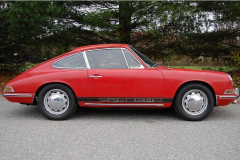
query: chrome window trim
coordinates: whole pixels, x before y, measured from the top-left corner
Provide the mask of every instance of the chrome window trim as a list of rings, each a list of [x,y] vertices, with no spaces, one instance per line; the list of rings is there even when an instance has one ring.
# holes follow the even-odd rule
[[[87,67],[86,68],[84,67],[60,67],[54,66],[55,62],[56,64],[57,62],[72,56],[79,54],[83,54],[83,58],[84,56],[84,52],[77,52],[79,53],[72,54],[62,58],[54,62],[52,65],[53,68],[62,69],[88,69],[88,66],[87,66],[85,58],[84,59],[85,63]]]
[[[117,49],[123,49],[118,47],[116,48],[104,48],[96,49],[92,49],[84,51],[85,52],[98,50],[108,49],[106,50]]]
[[[130,68],[125,56],[125,52],[124,54],[122,47],[121,50],[121,51],[124,57],[126,63],[128,67],[128,70]]]
[[[142,65],[142,63],[138,61],[140,60],[137,60],[135,56],[127,49],[125,48],[121,48],[124,54],[125,54],[123,50],[124,49],[128,50],[130,53],[130,54],[141,66],[137,68],[130,68],[129,66],[129,69],[147,69],[143,66],[145,65]],[[141,58],[140,57],[140,59],[141,59]]]
[[[86,51],[84,51],[83,54],[86,65],[88,69],[91,69],[88,59],[86,55]]]

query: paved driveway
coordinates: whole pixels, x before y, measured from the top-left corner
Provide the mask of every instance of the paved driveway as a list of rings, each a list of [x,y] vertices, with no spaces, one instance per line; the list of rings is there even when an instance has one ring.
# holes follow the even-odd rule
[[[116,160],[120,159],[125,160],[131,159],[144,160],[154,159],[159,160],[172,159],[197,160],[201,159],[222,160],[240,160],[240,105],[231,105],[224,107],[215,108],[210,116],[203,121],[197,122],[191,122],[180,120],[172,110],[163,110],[159,109],[149,110],[111,110],[89,109],[79,109],[72,119],[65,121],[51,121],[46,119],[41,115],[36,106],[28,106],[7,102],[4,98],[0,96],[0,160],[27,159],[41,160],[45,159],[49,160],[54,159],[58,160],[65,159],[94,160],[92,159],[107,160],[109,159]]]

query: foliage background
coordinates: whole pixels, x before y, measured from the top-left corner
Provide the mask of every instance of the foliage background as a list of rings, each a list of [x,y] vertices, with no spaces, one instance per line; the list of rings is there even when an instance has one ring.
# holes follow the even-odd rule
[[[200,56],[228,60],[235,59],[237,64],[239,60],[240,45],[239,36],[240,6],[240,2],[234,1],[203,2],[201,1],[194,2],[182,1],[92,1],[61,1],[21,2],[23,1],[7,2],[1,1],[0,4],[0,57],[9,61],[16,61],[20,62],[31,61],[43,61],[52,57],[69,51],[73,48],[85,45],[105,43],[125,43],[130,44],[154,59],[163,61],[167,58],[177,55],[181,56],[185,55],[195,59]]]
[[[125,43],[130,44],[146,55],[158,62],[168,65],[182,66],[193,65],[195,69],[218,70],[228,72],[232,75],[235,81],[235,86],[240,87],[240,36],[239,32],[240,14],[240,1],[43,1],[39,2],[35,1],[0,1],[0,79],[1,87],[9,80],[18,74],[46,60],[69,51],[76,47],[93,44],[114,43]]]
[[[239,32],[240,20],[240,2],[236,1],[43,1],[39,2],[35,1],[0,1],[0,69],[9,72],[20,73],[39,63],[58,55],[65,53],[76,47],[93,44],[114,43],[125,43],[130,44],[151,58],[161,63],[180,66],[192,65],[213,66],[225,66],[222,68],[239,68],[240,64],[240,36]],[[235,71],[234,74],[238,76],[239,71]]]

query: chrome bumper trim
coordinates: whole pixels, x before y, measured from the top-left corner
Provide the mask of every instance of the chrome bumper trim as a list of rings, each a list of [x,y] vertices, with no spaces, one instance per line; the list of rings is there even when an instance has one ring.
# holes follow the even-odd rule
[[[223,99],[228,99],[237,98],[237,96],[221,96],[218,98]]]
[[[234,98],[238,99],[239,97],[239,89],[237,88],[233,89],[235,90],[235,94],[238,94],[236,96],[228,95],[221,96],[218,98],[223,99],[230,99]]]
[[[240,92],[238,88],[235,88],[235,93],[237,93],[237,98],[239,98],[240,94]]]
[[[102,104],[98,103],[85,103],[85,105],[90,105],[105,106],[164,106],[164,104],[106,104],[100,103]]]
[[[237,88],[235,88],[235,93],[237,93],[236,99],[231,103],[234,104],[240,104],[240,100],[238,100],[238,99],[240,95],[239,89]]]
[[[236,104],[240,102],[240,100],[235,99],[232,103],[232,104]]]
[[[1,94],[5,97],[32,97],[32,95],[30,94]]]

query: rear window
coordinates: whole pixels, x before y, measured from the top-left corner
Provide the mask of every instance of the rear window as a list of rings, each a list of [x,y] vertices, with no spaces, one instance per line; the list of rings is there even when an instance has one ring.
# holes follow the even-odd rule
[[[64,58],[57,61],[53,64],[53,67],[58,68],[63,68],[78,69],[87,69],[87,68],[83,54],[84,53],[78,53],[73,55],[72,55]]]

